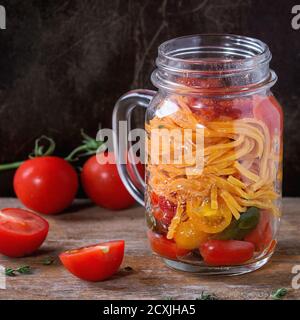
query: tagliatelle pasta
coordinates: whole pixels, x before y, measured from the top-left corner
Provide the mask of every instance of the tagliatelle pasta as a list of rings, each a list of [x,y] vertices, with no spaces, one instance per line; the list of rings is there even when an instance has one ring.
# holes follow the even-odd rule
[[[254,207],[272,212],[275,215],[279,215],[279,211],[274,202],[280,194],[275,190],[276,174],[280,159],[280,155],[274,152],[274,142],[277,137],[272,137],[266,124],[255,116],[236,119],[221,117],[209,122],[195,111],[189,98],[182,96],[175,95],[161,103],[157,110],[164,108],[166,104],[176,105],[176,111],[166,116],[155,116],[146,124],[148,150],[147,183],[150,190],[156,194],[177,205],[177,211],[170,224],[168,231],[167,238],[172,239],[176,233],[176,230],[182,221],[185,210],[188,216],[190,211],[195,211],[199,207],[206,206],[206,211],[193,217],[200,217],[206,221],[220,213],[220,208],[226,208],[231,214],[234,219],[238,220],[249,207]],[[151,144],[154,139],[152,133],[158,129],[166,129],[166,132],[161,134],[160,138],[168,138],[168,131],[177,130],[183,134],[185,129],[192,130],[189,140],[179,141],[170,137],[170,150],[165,150],[162,145],[153,149]],[[203,165],[202,172],[198,174],[189,174],[191,168],[199,162],[197,148],[201,148]],[[162,163],[166,153],[169,153],[170,163]],[[184,153],[190,149],[189,161],[185,160]],[[219,215],[221,225],[225,216]],[[160,163],[152,163],[152,159],[158,159]],[[181,162],[175,163],[180,158]],[[208,206],[212,211],[207,211]],[[201,129],[200,134],[197,129]],[[226,227],[226,223],[222,224]]]

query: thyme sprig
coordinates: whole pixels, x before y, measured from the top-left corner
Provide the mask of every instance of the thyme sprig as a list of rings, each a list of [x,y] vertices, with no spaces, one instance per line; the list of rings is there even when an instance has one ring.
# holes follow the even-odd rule
[[[198,297],[194,300],[218,300],[217,296],[214,294],[212,294],[202,291],[199,297]]]
[[[13,277],[18,275],[16,274],[31,274],[32,272],[31,267],[27,265],[23,265],[25,266],[21,266],[15,269],[8,267],[5,270],[5,275],[8,276]]]
[[[275,300],[279,300],[283,298],[288,292],[288,289],[284,288],[280,288],[276,290],[271,294],[271,298]]]

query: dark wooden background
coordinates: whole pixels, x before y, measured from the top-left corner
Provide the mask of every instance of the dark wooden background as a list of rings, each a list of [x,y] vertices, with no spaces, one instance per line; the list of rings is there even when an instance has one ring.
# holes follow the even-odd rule
[[[7,0],[0,3],[7,8],[7,30],[0,30],[0,163],[23,159],[32,149],[35,138],[45,133],[57,140],[57,154],[65,155],[80,142],[80,128],[84,128],[91,136],[96,133],[99,123],[104,127],[110,127],[112,110],[116,99],[123,93],[132,88],[151,88],[149,77],[153,69],[158,45],[165,40],[178,36],[199,33],[232,33],[256,37],[268,43],[273,54],[272,67],[278,74],[279,80],[274,88],[274,92],[284,107],[285,127],[284,195],[300,196],[300,133],[300,31],[293,30],[291,26],[291,9],[298,1],[236,0],[147,0],[143,1],[131,0]],[[0,173],[0,196],[8,196],[13,194],[11,181],[13,172]]]

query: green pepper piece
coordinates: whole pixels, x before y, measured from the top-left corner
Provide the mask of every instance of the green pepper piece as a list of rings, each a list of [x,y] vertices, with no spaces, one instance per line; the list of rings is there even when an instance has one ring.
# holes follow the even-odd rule
[[[216,235],[215,238],[221,240],[241,240],[251,231],[256,227],[259,221],[260,214],[258,209],[255,207],[250,207],[245,213],[241,214],[240,220],[236,220],[232,221],[230,225],[222,232]]]
[[[219,240],[226,240],[235,239],[237,236],[239,231],[238,224],[239,223],[237,220],[233,220],[230,225],[224,230],[221,233],[217,234],[215,238]]]
[[[256,227],[259,221],[259,218],[260,216],[258,208],[254,207],[250,207],[246,212],[242,214],[239,220],[238,219],[239,223],[238,225],[239,229],[247,229],[245,230],[253,229]]]
[[[234,239],[235,240],[243,240],[247,234],[248,234],[254,229],[239,229],[238,227],[238,231]]]

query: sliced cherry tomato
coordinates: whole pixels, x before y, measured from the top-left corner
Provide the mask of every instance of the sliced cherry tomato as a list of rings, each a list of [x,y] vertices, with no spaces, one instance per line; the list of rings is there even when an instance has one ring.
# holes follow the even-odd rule
[[[67,208],[73,201],[78,189],[78,179],[76,171],[68,162],[61,158],[55,157],[39,157],[25,161],[17,170],[14,177],[14,189],[17,196],[24,205],[29,208],[40,213],[49,214],[55,214],[60,212]]]
[[[125,187],[118,173],[116,164],[112,163],[105,163],[105,159],[111,158],[111,161],[114,161],[114,153],[101,153],[101,154],[96,155],[89,158],[84,165],[81,174],[81,179],[85,192],[93,202],[100,206],[113,210],[118,210],[127,208],[133,205],[135,201]]]
[[[200,230],[206,233],[218,233],[222,231],[227,227],[228,227],[232,219],[232,215],[229,209],[224,205],[220,205],[219,209],[211,209],[209,202],[205,204],[199,207],[187,207],[188,216],[192,217],[195,222]]]
[[[200,245],[208,240],[208,234],[202,231],[198,228],[197,221],[192,221],[194,220],[190,219],[184,222],[183,222],[177,227],[174,239],[178,247],[184,249],[191,250],[199,248]]]
[[[74,275],[81,279],[88,281],[100,281],[109,278],[117,272],[123,260],[125,243],[123,240],[117,240],[102,243],[77,249],[67,251],[59,255],[61,261],[66,268]]]
[[[253,112],[256,119],[260,120],[266,124],[269,129],[271,136],[272,136],[276,133],[281,136],[283,128],[283,114],[282,109],[280,105],[274,96],[263,96],[255,95],[254,98],[254,107]]]
[[[153,232],[149,230],[147,233],[148,239],[150,243],[152,250],[159,255],[163,257],[175,260],[178,258],[176,257],[184,256],[189,253],[189,250],[182,249],[178,248],[178,247],[174,241],[170,240],[169,240],[164,236]]]
[[[158,208],[155,209],[154,208],[152,212],[154,217],[154,218],[159,221],[162,221],[164,217],[164,213]]]
[[[234,240],[210,240],[200,246],[200,253],[206,263],[210,265],[218,266],[237,265],[245,262],[249,260],[253,257],[254,251],[254,245],[250,242]]]
[[[171,202],[164,197],[162,196],[160,196],[158,200],[159,207],[161,211],[161,214],[159,219],[164,225],[168,226],[175,215],[177,209],[177,205]]]
[[[159,203],[159,197],[156,193],[152,192],[150,195],[151,205],[153,206],[157,206]]]
[[[0,210],[0,253],[10,257],[19,257],[31,254],[39,248],[47,236],[49,228],[49,225],[47,221],[36,214],[26,210],[15,208],[8,208]]]
[[[272,232],[271,218],[271,214],[266,211],[262,211],[260,215],[260,219],[258,224],[256,228],[249,233],[244,239],[246,241],[253,243],[255,246],[255,250],[259,252],[260,252],[266,248],[270,243],[271,242],[273,237]]]

